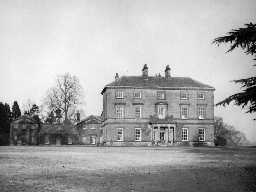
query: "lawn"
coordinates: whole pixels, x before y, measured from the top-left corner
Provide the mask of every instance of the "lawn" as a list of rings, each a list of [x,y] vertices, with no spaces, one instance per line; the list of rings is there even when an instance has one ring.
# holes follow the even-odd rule
[[[56,147],[48,147],[44,146],[40,147],[21,146],[17,147],[12,146],[8,147],[0,147],[0,192],[25,191],[80,191],[87,192],[108,191],[112,192],[119,191],[148,192],[155,191],[159,192],[170,191],[205,191],[209,192],[214,191],[252,191],[256,191],[256,148],[237,148],[233,149],[229,148],[177,148],[179,147],[167,148],[103,147],[64,146]]]

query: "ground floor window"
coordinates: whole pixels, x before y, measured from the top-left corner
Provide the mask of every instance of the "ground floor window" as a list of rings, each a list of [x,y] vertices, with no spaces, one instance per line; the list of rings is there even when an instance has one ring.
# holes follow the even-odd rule
[[[141,141],[141,128],[135,128],[135,140],[137,141]]]
[[[96,136],[90,136],[90,144],[96,144]]]
[[[49,135],[46,135],[44,139],[45,139],[45,144],[50,144],[49,139]]]
[[[70,137],[68,137],[68,144],[72,144],[72,138]]]
[[[198,131],[198,137],[199,141],[205,141],[205,129],[203,128],[199,128]]]
[[[123,141],[123,128],[117,128],[117,141]]]
[[[188,128],[182,128],[182,141],[188,141]]]

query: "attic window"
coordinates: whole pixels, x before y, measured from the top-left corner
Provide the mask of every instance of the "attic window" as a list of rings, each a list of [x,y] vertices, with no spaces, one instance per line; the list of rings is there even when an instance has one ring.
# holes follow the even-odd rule
[[[204,93],[203,92],[199,92],[197,95],[197,98],[201,100],[205,99],[204,98]]]
[[[115,98],[118,99],[123,99],[124,98],[124,94],[123,91],[116,91],[115,94]]]
[[[141,92],[137,91],[135,93],[134,91],[133,97],[137,99],[140,99],[141,97]]]
[[[163,91],[158,91],[157,94],[157,99],[160,100],[165,100],[166,96],[165,92]]]
[[[189,94],[187,92],[183,91],[181,91],[180,95],[180,99],[183,100],[188,100],[189,98]]]

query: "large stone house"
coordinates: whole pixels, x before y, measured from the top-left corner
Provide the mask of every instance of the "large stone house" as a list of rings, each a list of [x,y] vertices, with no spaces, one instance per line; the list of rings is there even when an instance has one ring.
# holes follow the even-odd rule
[[[117,73],[114,82],[106,85],[101,93],[103,96],[103,111],[102,115],[103,121],[102,125],[103,131],[103,140],[106,145],[121,146],[134,145],[138,146],[165,145],[163,146],[182,144],[188,145],[198,143],[209,145],[213,145],[214,137],[214,87],[205,84],[188,77],[172,77],[170,73],[170,68],[167,64],[165,71],[165,76],[148,76],[148,65],[144,65],[141,76],[127,76],[119,77]]]

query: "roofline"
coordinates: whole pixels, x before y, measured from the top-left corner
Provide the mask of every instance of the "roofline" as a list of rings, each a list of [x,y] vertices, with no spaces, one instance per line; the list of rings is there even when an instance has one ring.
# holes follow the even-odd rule
[[[101,93],[103,96],[103,94],[107,88],[130,88],[145,89],[154,89],[158,90],[156,89],[172,90],[180,90],[184,89],[197,90],[210,90],[215,91],[215,88],[213,87],[160,87],[156,86],[158,87],[153,87],[153,88],[149,86],[150,87],[144,87],[128,86],[105,86],[102,91]]]

